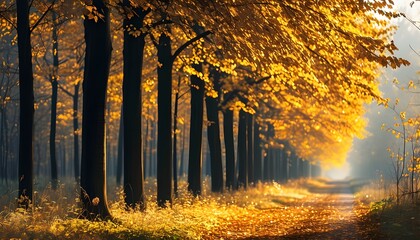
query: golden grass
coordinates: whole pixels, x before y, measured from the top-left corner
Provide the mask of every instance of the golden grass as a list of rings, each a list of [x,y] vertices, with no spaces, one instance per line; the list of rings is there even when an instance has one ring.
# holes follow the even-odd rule
[[[80,211],[76,188],[72,185],[61,184],[59,189],[54,191],[47,187],[35,193],[35,202],[27,212],[15,207],[16,200],[12,197],[16,192],[8,191],[1,196],[0,201],[2,208],[0,215],[0,239],[10,239],[14,238],[21,239],[159,239],[163,238],[178,239],[198,239],[212,235],[212,231],[222,228],[223,224],[257,210],[267,210],[286,206],[305,197],[308,193],[296,184],[287,187],[276,183],[259,184],[247,190],[242,190],[220,194],[214,194],[209,191],[207,178],[202,196],[195,198],[187,192],[185,180],[180,182],[179,198],[175,199],[171,207],[163,208],[157,207],[155,194],[156,180],[148,179],[146,184],[147,204],[147,209],[143,212],[133,210],[127,211],[124,206],[123,195],[120,188],[115,188],[114,194],[110,194],[110,209],[115,221],[90,221],[77,218]]]

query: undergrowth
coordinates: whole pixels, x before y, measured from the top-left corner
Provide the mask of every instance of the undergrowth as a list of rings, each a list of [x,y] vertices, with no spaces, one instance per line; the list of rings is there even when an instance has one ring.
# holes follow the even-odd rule
[[[113,187],[113,191],[109,191],[109,205],[114,221],[90,221],[78,218],[81,212],[77,189],[74,184],[60,184],[58,190],[53,190],[48,186],[34,193],[34,201],[27,212],[16,207],[16,191],[2,189],[0,199],[1,208],[0,217],[0,239],[10,239],[14,238],[23,239],[159,239],[163,238],[176,239],[199,239],[208,234],[226,220],[235,218],[236,216],[255,209],[268,209],[290,203],[307,195],[306,191],[298,188],[298,184],[287,187],[276,183],[261,183],[249,189],[232,192],[227,191],[222,194],[214,194],[209,191],[208,178],[205,182],[202,196],[194,197],[188,193],[185,181],[180,181],[179,192],[179,197],[173,200],[172,206],[161,208],[157,207],[155,194],[156,184],[156,179],[147,179],[146,184],[146,193],[147,207],[145,211],[131,210],[125,210],[124,197],[121,187]]]

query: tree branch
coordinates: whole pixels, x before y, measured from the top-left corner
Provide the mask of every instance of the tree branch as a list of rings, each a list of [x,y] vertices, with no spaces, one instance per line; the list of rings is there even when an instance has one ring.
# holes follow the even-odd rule
[[[176,61],[175,60],[182,51],[192,44],[200,39],[205,37],[211,34],[213,32],[209,31],[206,31],[202,33],[197,35],[197,36],[191,39],[186,42],[175,51],[172,57],[172,62]]]
[[[30,32],[31,34],[33,31],[40,23],[45,17],[50,10],[52,9],[55,4],[56,0],[53,0],[51,4],[43,14],[33,26],[31,27]]]

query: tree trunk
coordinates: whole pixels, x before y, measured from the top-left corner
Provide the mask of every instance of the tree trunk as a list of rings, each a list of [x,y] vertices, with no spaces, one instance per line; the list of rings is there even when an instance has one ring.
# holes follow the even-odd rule
[[[19,167],[18,171],[19,191],[18,190],[19,205],[23,206],[27,208],[32,199],[33,185],[33,132],[34,110],[33,74],[32,65],[32,58],[29,21],[29,0],[21,0],[16,2],[17,12],[17,25],[18,47],[19,69],[19,84],[20,106],[20,114],[19,149]]]
[[[5,115],[6,108],[3,106],[6,104],[0,103],[1,104],[0,109],[0,169],[2,184],[7,178],[7,171],[5,167],[6,166],[5,162],[6,150],[5,145],[6,139],[4,138],[5,132],[8,129],[4,128],[5,119],[6,113]]]
[[[240,110],[239,115],[238,136],[238,163],[239,167],[238,180],[238,187],[242,187],[246,189],[248,186],[248,166],[247,145],[247,113],[242,110]]]
[[[80,160],[79,151],[80,153],[79,146],[79,135],[80,133],[78,116],[79,94],[80,82],[79,82],[74,86],[73,105],[73,127],[74,147],[74,176],[77,184],[81,183],[80,182]]]
[[[218,111],[219,98],[213,98],[206,95],[206,108],[208,124],[207,127],[208,140],[210,153],[211,163],[211,184],[213,192],[223,192],[223,174],[222,155],[221,148],[219,116]],[[220,92],[220,73],[215,69],[211,69],[211,75],[213,82],[214,87],[217,92]]]
[[[226,109],[223,113],[223,123],[224,137],[226,156],[226,188],[231,189],[233,189],[235,185],[235,153],[234,144],[233,121],[233,111],[228,109]]]
[[[149,130],[150,121],[149,120],[145,120],[146,122],[146,127],[143,140],[143,172],[144,178],[147,178],[147,173],[148,173],[147,169],[149,166],[147,159],[148,148]]]
[[[141,89],[143,58],[143,54],[144,50],[146,33],[142,33],[136,37],[131,33],[129,28],[142,29],[144,18],[150,11],[132,7],[133,14],[130,18],[126,17],[123,22],[124,32],[124,43],[123,56],[124,66],[123,70],[124,74],[123,79],[123,105],[124,149],[124,184],[125,202],[128,206],[133,207],[137,204],[144,210],[144,186],[142,143],[142,135],[141,126],[142,120],[141,116],[142,112]],[[125,6],[130,6],[130,0],[124,0]]]
[[[189,154],[188,177],[188,190],[192,192],[192,194],[196,196],[201,194],[202,157],[202,140],[203,118],[204,85],[204,81],[192,74],[191,79],[191,103],[190,126],[190,139]],[[202,72],[202,64],[194,64],[193,66],[196,71],[200,73]]]
[[[155,159],[155,153],[156,152],[152,151],[156,149],[156,122],[153,120],[151,120],[151,132],[149,142],[149,173],[148,175],[152,177],[152,176],[156,176]]]
[[[164,33],[160,35],[157,51],[158,49],[158,59],[159,65],[157,70],[158,76],[158,122],[157,157],[157,202],[160,207],[165,207],[167,202],[172,203],[172,161],[171,157],[172,151],[172,140],[171,142],[172,134],[172,117],[171,113],[172,107],[172,64],[173,64],[171,52],[171,40],[169,36]]]
[[[248,183],[254,183],[254,115],[247,113],[247,124],[246,122],[247,128],[247,149],[248,175]]]
[[[123,143],[124,139],[123,137],[124,133],[123,128],[123,111],[121,108],[120,121],[118,137],[117,165],[117,170],[116,179],[117,185],[121,185],[122,174],[123,170],[123,153],[124,155],[123,148]]]
[[[86,50],[83,89],[83,105],[82,136],[81,184],[81,198],[83,205],[83,209],[82,216],[92,220],[98,218],[105,219],[111,217],[107,203],[106,185],[105,126],[105,118],[106,96],[107,84],[110,67],[111,54],[112,48],[111,43],[109,10],[103,1],[98,0],[92,2],[98,11],[103,14],[103,18],[101,18],[96,22],[92,19],[84,18]]]
[[[209,97],[207,97],[206,100],[207,116],[209,123],[207,132],[208,136],[209,148],[210,152],[211,172],[211,184],[213,192],[223,192],[223,171],[222,160],[221,147],[220,132],[218,112],[217,99]]]
[[[173,123],[174,134],[173,137],[173,175],[174,189],[175,197],[179,196],[178,195],[178,174],[177,169],[178,165],[177,152],[177,124],[178,112],[179,94],[180,89],[181,77],[178,77],[177,90],[176,89],[175,101],[175,105]]]
[[[282,158],[281,163],[281,180],[286,183],[289,178],[289,168],[288,164],[289,160],[288,159],[289,157],[287,153],[286,148],[282,148],[284,149],[281,149],[281,154]]]
[[[49,142],[50,157],[51,167],[51,179],[52,189],[57,189],[58,179],[57,167],[56,146],[55,140],[56,138],[56,128],[57,108],[58,90],[58,86],[57,77],[59,64],[58,59],[58,41],[56,21],[56,14],[53,10],[52,14],[52,18],[53,24],[52,29],[53,49],[52,47],[53,57],[53,71],[50,76],[50,80],[52,88],[51,103],[50,135]]]
[[[186,125],[184,122],[183,126],[182,137],[182,144],[180,158],[180,162],[179,175],[182,176],[185,174],[185,162],[184,157],[185,147],[186,129]]]
[[[254,123],[254,182],[257,183],[258,181],[262,181],[262,151],[259,125],[255,118]]]

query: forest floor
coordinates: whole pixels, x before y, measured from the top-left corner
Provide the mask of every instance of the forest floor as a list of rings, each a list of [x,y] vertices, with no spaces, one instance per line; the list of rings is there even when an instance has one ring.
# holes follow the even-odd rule
[[[55,192],[47,188],[37,195],[37,202],[30,211],[22,211],[13,207],[10,193],[1,192],[0,199],[0,239],[203,239],[420,239],[420,215],[418,207],[411,206],[395,206],[388,200],[376,200],[373,195],[366,194],[366,189],[354,195],[348,183],[320,180],[302,180],[282,185],[275,183],[259,184],[249,189],[221,194],[212,194],[205,189],[201,198],[195,198],[187,194],[185,182],[181,182],[179,198],[175,200],[171,207],[161,209],[156,206],[153,191],[154,181],[150,181],[148,185],[149,192],[147,210],[143,212],[125,210],[120,190],[110,194],[110,209],[116,221],[101,221],[91,222],[77,217],[80,212],[76,198],[64,197],[73,191],[64,186]]]

